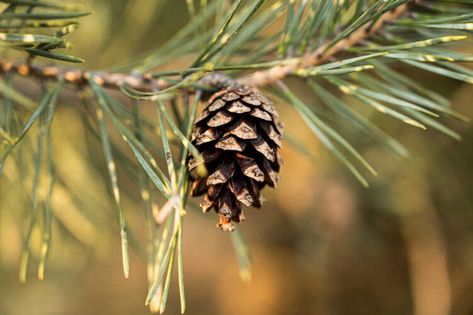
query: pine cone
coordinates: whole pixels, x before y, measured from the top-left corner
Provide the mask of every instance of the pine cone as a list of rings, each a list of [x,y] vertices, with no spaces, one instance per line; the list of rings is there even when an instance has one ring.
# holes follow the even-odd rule
[[[206,107],[199,118],[195,122],[195,128],[192,138],[192,142],[202,155],[209,174],[206,178],[195,178],[191,190],[191,196],[204,195],[201,205],[204,212],[208,212],[213,207],[218,214],[218,225],[222,230],[231,231],[235,228],[232,222],[240,222],[244,220],[242,205],[261,208],[263,200],[259,192],[266,184],[272,187],[276,186],[279,178],[277,174],[280,168],[281,162],[279,151],[281,146],[283,126],[278,120],[278,114],[274,107],[273,103],[256,89],[245,86],[238,86],[225,88],[211,96]],[[189,162],[190,172],[198,165],[192,157]]]

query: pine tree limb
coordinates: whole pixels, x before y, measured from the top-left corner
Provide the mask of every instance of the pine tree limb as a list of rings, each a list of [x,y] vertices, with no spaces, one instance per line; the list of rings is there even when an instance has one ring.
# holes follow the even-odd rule
[[[371,21],[365,24],[351,34],[346,38],[341,40],[332,46],[327,42],[314,51],[307,53],[299,58],[299,62],[281,66],[275,66],[266,70],[256,71],[238,79],[238,83],[252,86],[261,87],[275,83],[289,76],[294,74],[301,69],[306,69],[318,65],[331,59],[341,52],[356,45],[371,36],[380,31],[383,25],[393,22],[407,13],[411,7],[419,4],[422,0],[412,0],[407,3],[400,6],[382,15],[373,25]],[[165,80],[155,78],[150,74],[138,75],[138,74],[98,72],[71,68],[63,68],[56,66],[49,66],[27,63],[14,63],[4,60],[0,60],[0,73],[7,74],[5,73],[14,72],[22,76],[31,76],[41,79],[58,80],[63,77],[66,82],[79,86],[86,85],[88,78],[93,77],[97,84],[106,88],[117,89],[124,85],[139,91],[153,91],[157,89],[166,89],[170,84]]]
[[[365,24],[349,36],[330,47],[330,42],[327,42],[314,51],[306,53],[300,60],[299,64],[292,64],[284,66],[276,66],[263,71],[257,71],[247,76],[243,77],[238,80],[239,83],[255,86],[265,86],[281,80],[290,75],[294,74],[299,69],[304,69],[318,65],[333,58],[337,54],[349,48],[354,46],[369,37],[380,31],[383,25],[393,22],[407,13],[411,7],[418,5],[421,1],[417,0],[413,0],[386,13],[379,18],[373,26],[371,22]]]
[[[0,73],[4,74],[11,73],[16,73],[21,76],[26,77],[30,76],[36,78],[56,81],[62,78],[67,82],[79,86],[87,85],[87,79],[93,77],[98,85],[108,88],[119,89],[123,84],[134,89],[145,91],[150,91],[156,88],[162,89],[170,85],[165,80],[153,78],[152,76],[147,74],[143,75],[139,75],[123,73],[114,73],[90,71],[72,68],[63,68],[53,65],[45,66],[47,65],[32,64],[27,62],[19,63],[14,63],[4,60],[0,60]]]

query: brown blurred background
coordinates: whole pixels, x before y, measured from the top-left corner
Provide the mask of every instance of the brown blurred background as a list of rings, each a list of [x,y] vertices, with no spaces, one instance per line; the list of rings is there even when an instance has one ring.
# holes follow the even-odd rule
[[[263,209],[246,211],[247,220],[240,228],[252,252],[252,281],[246,284],[239,279],[238,266],[228,235],[215,228],[214,216],[191,211],[185,219],[184,242],[184,263],[188,314],[244,314],[391,315],[407,314],[424,315],[473,314],[473,168],[473,128],[448,119],[443,122],[462,133],[463,142],[456,142],[433,130],[421,131],[385,117],[373,117],[381,127],[405,144],[412,154],[408,159],[400,159],[354,135],[353,140],[381,175],[370,179],[371,188],[365,190],[316,140],[294,111],[284,104],[277,104],[289,133],[295,135],[314,154],[312,159],[284,144],[283,156],[285,161],[278,190],[264,192],[268,200]],[[123,170],[119,175],[121,187],[126,194],[124,199],[126,215],[139,245],[132,249],[130,278],[126,281],[122,275],[119,236],[114,209],[108,193],[106,172],[99,166],[103,161],[101,149],[97,147],[97,157],[86,154],[86,141],[73,99],[66,93],[61,98],[54,124],[54,140],[58,171],[76,195],[76,200],[59,187],[55,192],[55,217],[52,248],[45,281],[36,280],[36,260],[32,258],[28,282],[20,285],[17,281],[23,234],[27,225],[26,213],[16,209],[28,207],[27,193],[31,180],[21,188],[14,184],[20,175],[7,166],[6,175],[0,182],[0,314],[5,315],[113,315],[149,314],[144,302],[147,292],[146,267],[144,251],[143,214],[135,185]],[[185,1],[170,1],[162,7],[159,1],[140,0],[128,1],[88,1],[82,1],[95,13],[82,21],[81,28],[70,38],[75,44],[74,53],[86,59],[86,67],[99,69],[119,64],[164,42],[187,21]],[[443,92],[457,110],[473,118],[473,86],[410,70],[409,76]],[[179,314],[179,305],[177,284],[174,280],[166,314]],[[166,68],[179,68],[187,64],[185,59],[166,64]],[[117,233],[102,232],[103,226],[109,227]]]

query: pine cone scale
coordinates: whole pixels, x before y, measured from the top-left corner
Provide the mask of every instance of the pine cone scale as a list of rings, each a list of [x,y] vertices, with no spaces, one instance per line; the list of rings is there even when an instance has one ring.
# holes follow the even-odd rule
[[[248,140],[252,139],[256,139],[258,137],[256,129],[256,125],[253,123],[244,119],[241,119],[241,120],[237,122],[229,132],[229,133],[234,135],[241,139]]]
[[[221,99],[219,99],[213,103],[206,109],[211,112],[216,111],[224,107],[227,103],[223,100]]]
[[[258,108],[254,108],[250,113],[250,115],[256,118],[271,122],[273,119],[269,113],[265,111]]]
[[[219,127],[224,125],[227,124],[233,120],[234,116],[230,113],[228,111],[222,110],[223,111],[219,111],[211,117],[207,123],[207,126],[212,127]]]
[[[251,111],[251,108],[239,101],[234,101],[236,102],[232,102],[227,108],[227,112],[228,111],[232,113],[236,113],[239,114],[246,113]]]

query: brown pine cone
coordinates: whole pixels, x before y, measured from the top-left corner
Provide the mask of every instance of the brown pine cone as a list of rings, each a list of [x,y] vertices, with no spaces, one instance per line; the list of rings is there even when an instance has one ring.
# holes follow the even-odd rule
[[[261,208],[263,200],[259,191],[267,184],[272,187],[276,186],[279,178],[277,174],[280,168],[281,162],[279,155],[279,150],[281,146],[283,126],[278,120],[278,114],[274,107],[273,103],[256,89],[245,86],[224,88],[211,96],[206,107],[199,118],[195,122],[195,128],[192,138],[192,142],[202,155],[209,174],[206,178],[200,178],[194,179],[191,192],[192,196],[204,195],[201,205],[204,212],[208,212],[212,207],[219,214],[218,226],[225,231],[231,231],[235,228],[232,222],[240,222],[244,220],[242,205]],[[189,162],[189,168],[191,172],[198,165],[192,157]]]

